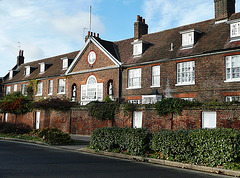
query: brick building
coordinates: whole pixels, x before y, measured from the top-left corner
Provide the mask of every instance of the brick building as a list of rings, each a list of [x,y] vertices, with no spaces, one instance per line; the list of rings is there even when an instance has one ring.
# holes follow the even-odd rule
[[[129,102],[146,104],[155,102],[165,97],[173,96],[177,98],[204,101],[225,101],[240,100],[240,90],[239,86],[240,78],[240,13],[235,13],[235,0],[214,0],[215,6],[215,18],[205,21],[158,32],[156,33],[148,34],[148,26],[145,21],[141,16],[137,16],[137,20],[134,24],[134,37],[129,39],[113,42],[104,40],[91,31],[86,38],[85,44],[81,50],[53,57],[27,63],[24,63],[23,51],[21,49],[16,64],[3,79],[4,93],[8,94],[15,91],[20,91],[24,94],[29,81],[37,81],[37,87],[35,90],[35,99],[51,97],[64,97],[78,102],[82,105],[85,105],[91,101],[97,100],[102,101],[108,94],[113,100],[124,99]]]

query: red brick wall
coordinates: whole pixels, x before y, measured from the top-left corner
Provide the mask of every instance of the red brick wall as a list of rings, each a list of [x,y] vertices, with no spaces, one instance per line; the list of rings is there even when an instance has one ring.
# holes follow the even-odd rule
[[[66,112],[46,111],[41,111],[40,120],[40,129],[48,127],[53,127],[58,128],[66,132],[69,132],[75,134],[90,135],[96,128],[117,126],[120,127],[132,127],[133,118],[132,113],[125,113],[123,109],[120,109],[119,113],[115,117],[115,122],[113,123],[110,121],[103,121],[93,118],[88,115],[87,109],[83,107],[74,108],[70,111]],[[174,130],[183,129],[198,129],[202,127],[202,110],[183,110],[182,115],[174,114],[172,122],[172,115],[170,114],[166,116],[160,116],[157,114],[155,109],[145,109],[143,108],[138,111],[143,111],[143,121],[142,126],[148,129],[152,132],[157,131],[163,129],[171,129],[171,126]],[[233,128],[240,129],[240,108],[235,110],[216,110],[217,114],[217,127],[229,128]],[[23,123],[35,128],[35,111],[27,114],[18,116],[16,122],[15,120],[16,116],[9,114],[8,118],[8,122],[19,123]]]
[[[169,61],[160,63],[155,65],[160,65],[160,87],[155,88],[153,89],[158,89],[158,93],[164,94],[164,90],[166,89],[167,80],[169,80],[170,87],[174,96],[177,97],[194,97],[198,100],[204,102],[212,101],[216,99],[218,101],[225,101],[225,96],[230,92],[236,92],[233,94],[239,95],[240,90],[238,82],[225,82],[225,58],[226,54],[222,54],[220,55],[215,55],[195,58],[186,60],[174,61]],[[151,76],[151,69],[152,65],[147,65],[139,66],[136,68],[141,68],[141,89],[128,89],[128,70],[133,68],[128,68],[123,70],[123,76],[122,89],[123,93],[122,94],[123,98],[127,99],[128,97],[137,96],[142,97],[140,96],[148,94],[152,92],[151,83],[152,81]],[[195,61],[195,85],[190,85],[176,86],[177,80],[177,63],[184,62],[187,61]]]

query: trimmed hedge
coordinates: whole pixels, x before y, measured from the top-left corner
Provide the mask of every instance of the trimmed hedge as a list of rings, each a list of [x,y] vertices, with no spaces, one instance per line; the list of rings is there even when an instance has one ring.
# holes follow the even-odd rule
[[[115,127],[113,128],[102,128],[94,130],[89,147],[98,151],[99,150],[109,151],[126,152],[132,155],[143,155],[149,153],[153,153],[152,156],[156,158],[165,159],[172,161],[191,163],[200,165],[215,166],[224,166],[233,163],[240,163],[240,131],[222,128],[214,129],[187,130],[171,131],[162,131],[152,134],[145,129],[121,128]]]
[[[236,130],[220,128],[221,129],[206,129],[186,131],[161,131],[154,134],[151,143],[151,149],[156,153],[162,158],[174,161],[187,162],[195,164],[205,165],[212,166],[224,165],[225,163],[236,162],[240,162],[240,132]]]
[[[151,135],[152,134],[145,129],[141,129],[125,128],[111,127],[113,128],[100,128],[95,130],[92,134],[90,143],[89,147],[96,150],[112,151],[117,150],[126,151],[131,154],[134,155],[142,155],[149,151],[149,146]]]

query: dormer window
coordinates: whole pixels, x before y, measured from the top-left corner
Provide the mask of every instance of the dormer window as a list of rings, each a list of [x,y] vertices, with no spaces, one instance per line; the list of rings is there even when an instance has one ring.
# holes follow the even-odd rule
[[[68,68],[73,60],[68,58],[69,57],[60,58],[62,59],[62,69],[65,70]]]
[[[26,66],[25,69],[25,75],[28,76],[30,75],[30,73],[31,69],[30,71],[31,67],[30,66]]]
[[[133,44],[132,42],[133,46],[133,55],[134,57],[138,57],[142,55],[143,51],[143,44],[142,40],[134,40]]]
[[[25,66],[25,76],[29,76],[37,67],[27,66]]]
[[[13,77],[13,70],[10,70],[9,73],[9,79],[10,81]]]
[[[195,29],[192,29],[188,30],[180,32],[180,33],[182,36],[182,48],[185,49],[192,48],[194,46],[198,39],[199,34],[201,34],[201,32]]]
[[[10,80],[20,71],[17,70],[9,70],[9,80]]]
[[[236,22],[236,20],[233,24],[233,22],[229,22],[231,23],[230,26],[230,37],[231,41],[235,41],[240,40],[240,22]]]
[[[45,71],[45,63],[43,62],[44,63],[39,63],[40,67],[40,73],[44,73]]]

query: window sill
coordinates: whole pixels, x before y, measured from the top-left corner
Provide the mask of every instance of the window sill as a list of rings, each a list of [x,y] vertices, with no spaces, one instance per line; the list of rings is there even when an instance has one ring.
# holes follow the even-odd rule
[[[195,85],[195,83],[178,83],[180,84],[175,84],[175,86],[182,86]]]
[[[42,94],[36,94],[38,95],[34,95],[37,96],[42,96]]]
[[[57,93],[57,95],[64,95],[66,93],[64,92],[60,93]]]
[[[239,82],[240,82],[240,79],[237,79],[233,80],[225,80],[224,83]]]
[[[125,89],[128,89],[126,90],[135,89],[141,89],[141,87],[130,87]]]
[[[157,86],[150,86],[150,88],[156,88],[161,86],[159,85]]]
[[[51,96],[53,94],[51,93],[47,95]]]

